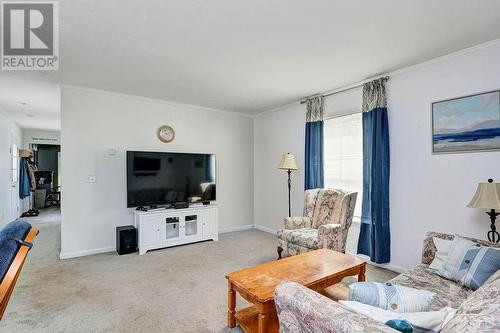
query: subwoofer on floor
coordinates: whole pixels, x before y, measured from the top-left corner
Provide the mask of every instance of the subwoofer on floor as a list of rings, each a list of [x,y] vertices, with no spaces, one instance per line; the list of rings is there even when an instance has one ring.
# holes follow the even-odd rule
[[[128,226],[121,226],[116,228],[116,250],[119,255],[133,253],[137,251],[137,230],[134,226],[130,225]]]

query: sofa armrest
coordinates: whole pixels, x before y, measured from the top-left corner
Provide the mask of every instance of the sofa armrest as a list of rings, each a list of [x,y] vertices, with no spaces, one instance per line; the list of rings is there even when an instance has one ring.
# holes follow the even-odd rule
[[[380,332],[398,332],[390,327],[377,322],[363,315],[357,314],[346,309],[336,302],[331,300],[312,290],[293,282],[283,282],[275,289],[275,302],[279,320],[280,332],[299,333],[315,333],[319,332],[326,333],[357,333]]]
[[[284,228],[289,230],[305,228],[310,228],[312,224],[310,218],[308,217],[286,217],[284,220]]]

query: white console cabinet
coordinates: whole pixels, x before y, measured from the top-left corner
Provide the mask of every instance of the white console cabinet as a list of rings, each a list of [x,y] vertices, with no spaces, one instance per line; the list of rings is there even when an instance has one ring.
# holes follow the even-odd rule
[[[212,205],[200,206],[183,209],[170,209],[147,211],[134,211],[134,220],[135,226],[138,230],[138,246],[140,255],[144,254],[149,250],[184,244],[206,240],[211,240],[218,241],[217,214],[217,207]]]

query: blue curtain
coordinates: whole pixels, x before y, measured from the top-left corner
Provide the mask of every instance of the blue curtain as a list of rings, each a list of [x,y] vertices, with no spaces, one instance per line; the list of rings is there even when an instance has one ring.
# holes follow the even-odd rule
[[[323,188],[324,184],[324,173],[323,142],[323,96],[319,96],[307,100],[307,112],[305,130],[305,190],[317,188]]]
[[[390,238],[389,195],[390,161],[389,134],[388,119],[385,94],[385,79],[365,84],[369,86],[363,88],[363,195],[361,225],[358,246],[358,253],[368,255],[373,262],[380,263],[386,263],[390,261]]]
[[[20,157],[19,182],[19,195],[20,199],[23,199],[30,196],[30,183],[27,158],[23,157],[21,159]]]
[[[322,188],[324,184],[323,137],[323,121],[317,121],[315,122],[307,122],[305,128],[305,190],[317,188]]]

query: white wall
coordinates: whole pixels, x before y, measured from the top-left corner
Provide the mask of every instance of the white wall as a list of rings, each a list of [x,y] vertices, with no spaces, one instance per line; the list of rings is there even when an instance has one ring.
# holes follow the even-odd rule
[[[246,116],[131,96],[63,86],[61,90],[62,120],[61,140],[62,144],[62,157],[61,174],[64,187],[62,195],[62,234],[61,257],[70,257],[112,250],[115,246],[115,226],[132,224],[132,211],[126,208],[126,185],[125,154],[126,150],[170,151],[187,152],[215,153],[217,160],[217,203],[219,207],[219,229],[223,230],[253,224],[253,120]],[[176,139],[170,144],[161,143],[156,136],[157,127],[165,124],[173,126],[176,132]],[[96,175],[96,183],[85,183],[86,175]],[[117,156],[108,156],[108,149],[116,149]]]
[[[21,212],[18,187],[14,188],[12,186],[12,166],[11,149],[13,144],[17,144],[20,150],[22,147],[22,133],[20,128],[14,123],[0,114],[0,226],[4,225],[19,216]]]
[[[475,191],[476,183],[491,178],[500,180],[500,152],[435,155],[431,154],[431,121],[430,106],[432,102],[500,88],[500,42],[488,44],[394,73],[388,83],[388,99],[391,151],[391,224],[392,254],[391,267],[397,269],[409,268],[420,261],[421,243],[425,232],[430,230],[461,234],[485,239],[489,225],[487,217],[482,210],[476,210],[465,207]],[[289,151],[299,156],[299,170],[294,176],[293,213],[300,214],[302,205],[305,105],[295,104],[275,111],[262,114],[255,119],[254,155],[255,183],[255,223],[270,229],[279,229],[286,212],[286,188],[285,175],[275,169],[281,153]],[[349,236],[348,251],[355,251],[358,227],[354,225]],[[327,103],[334,104],[330,99],[336,97],[328,97]],[[343,106],[338,109],[351,109]]]
[[[466,207],[473,195],[478,182],[492,178],[500,181],[500,152],[493,152],[435,155],[431,155],[431,115],[430,106],[432,102],[500,88],[500,42],[486,47],[478,48],[469,52],[421,67],[392,77],[388,83],[388,102],[391,149],[391,194],[392,264],[406,268],[411,266],[419,260],[421,252],[421,242],[425,232],[429,230],[460,234],[484,239],[489,228],[489,219],[483,210],[470,209]]]
[[[287,171],[276,169],[283,153],[293,153],[296,157],[299,169],[291,173],[292,189],[291,193],[292,207],[292,217],[302,213],[303,206],[304,172],[304,130],[305,114],[303,105],[295,104],[291,106],[257,116],[254,120],[254,177],[255,181],[254,188],[254,222],[257,227],[269,231],[279,229],[284,217],[288,215],[288,200]]]

